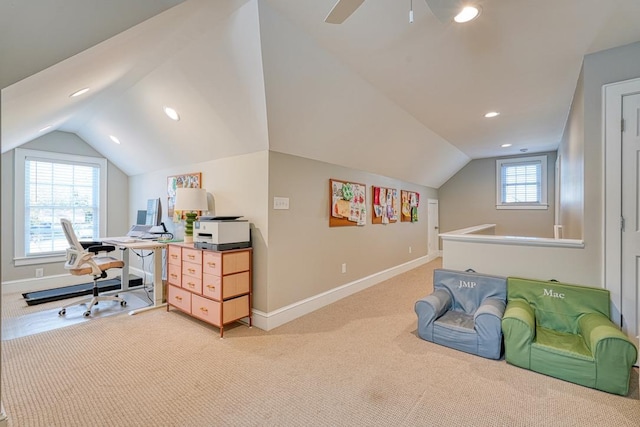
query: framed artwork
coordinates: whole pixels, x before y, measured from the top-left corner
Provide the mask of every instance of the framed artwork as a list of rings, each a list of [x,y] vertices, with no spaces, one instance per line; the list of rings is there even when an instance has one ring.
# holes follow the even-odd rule
[[[365,195],[366,186],[363,184],[332,179],[329,180],[330,201],[329,208],[329,227],[346,226],[366,225],[366,193]]]
[[[174,210],[175,204],[176,188],[201,188],[201,172],[196,173],[190,173],[180,175],[168,176],[167,181],[167,193],[168,197],[167,210],[167,215],[175,222],[185,218],[182,212]]]
[[[372,206],[373,210],[372,217],[372,224],[388,224],[397,222],[399,213],[398,190],[396,189],[382,187],[372,186]]]
[[[403,190],[401,190],[401,222],[418,222],[418,211],[420,195],[418,192],[414,192]]]

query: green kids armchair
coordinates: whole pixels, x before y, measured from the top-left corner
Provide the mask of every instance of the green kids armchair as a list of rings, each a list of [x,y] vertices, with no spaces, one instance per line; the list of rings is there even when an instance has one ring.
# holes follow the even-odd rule
[[[628,394],[631,369],[637,358],[637,349],[629,339],[610,319],[610,299],[608,290],[560,283],[552,281],[541,281],[510,277],[507,281],[507,305],[502,321],[506,361],[511,364],[574,383],[612,393],[623,395]]]

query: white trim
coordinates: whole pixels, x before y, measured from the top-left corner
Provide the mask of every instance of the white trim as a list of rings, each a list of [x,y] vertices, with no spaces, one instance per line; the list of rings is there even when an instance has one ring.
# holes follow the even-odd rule
[[[584,248],[584,241],[575,239],[563,239],[534,237],[516,236],[507,236],[488,234],[475,234],[486,231],[495,232],[495,224],[486,224],[439,234],[443,241],[454,241],[478,243],[486,243],[504,245],[533,246],[540,247],[577,248]]]
[[[622,154],[621,141],[622,99],[624,95],[640,92],[640,79],[632,79],[625,81],[603,85],[602,91],[603,103],[602,119],[603,123],[603,158],[605,201],[605,211],[603,216],[604,242],[604,272],[605,288],[610,291],[612,304],[611,318],[616,324],[621,325],[620,313],[617,307],[622,307],[624,303],[622,296],[622,279],[621,275],[622,257],[621,249],[622,239],[620,228],[622,193],[621,158]]]
[[[397,266],[381,271],[319,294],[267,313],[256,309],[252,309],[252,324],[261,329],[268,331],[312,312],[332,303],[403,273],[427,263],[437,258],[436,256],[427,255]]]
[[[54,263],[65,262],[67,256],[63,255],[56,254],[54,255],[37,256],[31,257],[26,257],[14,258],[14,265],[17,266],[44,264]]]

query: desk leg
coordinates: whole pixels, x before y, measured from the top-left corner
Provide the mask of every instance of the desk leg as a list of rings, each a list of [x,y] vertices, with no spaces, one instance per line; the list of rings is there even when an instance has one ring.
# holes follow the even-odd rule
[[[129,249],[125,247],[121,249],[121,256],[124,264],[121,271],[121,289],[124,293],[129,290]]]
[[[162,268],[162,247],[154,248],[154,265],[153,280],[154,284],[153,289],[153,305],[139,309],[130,311],[129,314],[132,315],[145,311],[156,308],[165,306],[167,303],[162,303],[163,297]]]

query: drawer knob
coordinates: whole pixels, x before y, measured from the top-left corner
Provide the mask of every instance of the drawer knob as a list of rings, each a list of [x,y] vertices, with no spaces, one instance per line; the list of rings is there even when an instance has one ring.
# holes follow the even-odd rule
[[[215,286],[211,285],[207,285],[207,289],[208,288],[211,290],[215,290]]]
[[[174,259],[177,259],[179,257],[175,254],[173,254],[170,256]]]
[[[214,262],[208,262],[208,265],[211,267],[215,267],[216,265],[216,263]]]
[[[208,313],[208,309],[204,307],[200,307],[200,311],[202,311],[204,313]]]
[[[191,273],[195,273],[195,269],[190,268],[187,270]]]
[[[195,284],[191,282],[188,282],[188,286],[192,288],[195,287]]]
[[[183,298],[179,296],[175,296],[175,299],[179,301],[182,301]]]
[[[188,258],[191,259],[195,259],[195,255],[188,255]]]
[[[173,273],[171,275],[172,278],[177,278],[177,275]]]

